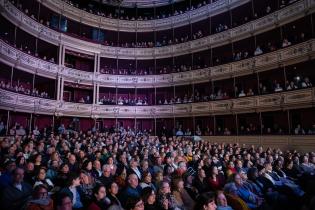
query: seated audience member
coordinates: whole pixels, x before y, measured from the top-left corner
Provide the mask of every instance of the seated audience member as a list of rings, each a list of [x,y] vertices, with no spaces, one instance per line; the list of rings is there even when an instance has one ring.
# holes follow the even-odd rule
[[[42,167],[42,168],[39,169],[35,180],[34,187],[34,188],[39,185],[45,185],[49,193],[54,187],[54,185],[53,182],[48,178],[46,178],[46,169]]]
[[[283,89],[278,82],[277,84],[276,82],[276,85],[274,89],[274,92],[279,92],[283,91]]]
[[[271,186],[281,192],[283,192],[287,195],[296,199],[298,199],[302,197],[305,193],[300,187],[292,181],[287,178],[283,178],[277,175],[273,170],[272,164],[270,162],[266,161],[264,164],[265,172],[263,175],[265,182],[269,182],[270,186]]]
[[[210,174],[209,181],[208,179],[210,189],[214,191],[222,189],[225,183],[224,177],[221,172],[220,174],[218,168],[218,167],[214,165],[213,165],[210,170]]]
[[[129,197],[128,199],[127,197],[126,208],[124,209],[129,210],[144,210],[144,203],[142,199],[140,198],[142,197]]]
[[[305,77],[303,81],[301,83],[301,87],[304,88],[312,87],[312,83],[310,81],[308,77]]]
[[[216,200],[217,206],[217,210],[233,210],[233,208],[232,207],[228,205],[227,200],[225,196],[223,191],[218,191],[217,193]]]
[[[309,175],[314,175],[315,173],[315,165],[309,161],[309,157],[306,155],[304,155],[302,161],[301,165],[300,166],[302,173],[311,174]]]
[[[0,192],[12,183],[12,177],[11,177],[13,172],[16,168],[18,165],[18,167],[22,166],[21,168],[25,165],[19,165],[18,161],[17,163],[10,159],[6,159],[4,162],[3,167],[4,170],[2,172],[0,178],[0,190],[1,188]],[[23,158],[20,158],[24,160],[25,160],[24,156]]]
[[[130,165],[129,169],[127,170],[127,174],[136,174],[138,178],[138,180],[141,180],[142,179],[142,175],[140,170],[138,166],[138,162],[135,158],[131,158],[129,165]]]
[[[32,193],[32,188],[29,184],[24,182],[24,169],[20,168],[17,168],[13,171],[12,176],[12,183],[7,186],[2,192],[1,200],[0,204],[3,209],[18,210],[22,209],[22,208],[26,203],[26,202],[30,197]]]
[[[197,173],[197,176],[195,177],[193,185],[197,190],[199,194],[209,191],[209,189],[206,178],[207,178],[206,174],[204,169],[200,168]]]
[[[296,85],[295,84],[292,80],[289,84],[288,80],[286,83],[287,83],[286,90],[293,90],[298,89],[298,86]]]
[[[48,190],[45,185],[37,185],[34,189],[33,195],[31,199],[27,202],[26,206],[26,210],[54,210],[53,200],[49,198],[48,194]]]
[[[198,196],[194,210],[216,210],[217,208],[217,206],[215,202],[215,197],[214,193],[210,192],[206,192],[208,193],[204,193]]]
[[[73,209],[83,209],[83,203],[81,199],[82,195],[82,193],[79,189],[80,183],[80,176],[81,175],[72,173],[68,178],[67,181],[66,187],[62,189],[61,188],[61,193],[66,193],[70,197],[72,201]]]
[[[165,209],[162,207],[161,209],[160,205],[159,207],[156,201],[156,195],[154,191],[151,187],[147,187],[142,190],[142,196],[141,196],[144,203],[144,209],[146,210],[150,210]],[[167,210],[168,207],[169,206],[165,206]]]
[[[238,96],[239,97],[245,97],[246,95],[244,91],[245,90],[241,90],[241,91]]]
[[[305,133],[304,129],[302,128],[300,124],[297,124],[296,128],[294,130],[294,134],[297,135],[304,135]]]
[[[283,47],[287,47],[291,45],[291,42],[287,41],[289,40],[285,38],[283,41],[282,46]]]
[[[180,209],[180,205],[179,207],[175,199],[173,194],[171,193],[171,189],[169,183],[166,181],[162,181],[160,184],[159,190],[157,196],[157,202],[159,206],[163,206],[165,208],[167,205],[168,209],[176,209],[176,208]]]
[[[178,206],[182,209],[192,210],[194,206],[194,202],[193,200],[185,189],[184,186],[184,181],[180,178],[173,178],[172,181],[172,193],[174,196],[177,207]]]
[[[141,184],[140,182],[140,187],[143,189],[149,187],[153,190],[156,191],[156,188],[152,182],[152,177],[151,173],[147,171],[148,172],[144,172],[143,174],[143,178]]]
[[[105,186],[98,184],[93,188],[93,194],[91,202],[88,207],[87,209],[90,210],[104,210],[108,208],[109,204],[110,203],[107,203],[105,199],[106,197],[106,190]]]
[[[57,195],[56,209],[59,210],[70,210],[74,209],[72,207],[73,203],[72,205],[72,200],[70,196],[66,193],[61,193]]]
[[[125,206],[127,201],[127,198],[133,197],[134,198],[141,197],[141,188],[138,184],[138,178],[136,174],[133,173],[128,176],[128,185],[126,189],[122,192],[120,200],[121,200],[123,206]]]
[[[92,176],[86,171],[83,170],[80,172],[80,176],[81,184],[79,187],[79,191],[80,191],[82,196],[81,199],[84,206],[87,206],[88,202],[89,204],[93,196],[93,190],[95,186],[95,182]]]
[[[97,179],[105,186],[107,186],[114,181],[114,178],[111,173],[110,165],[106,164],[101,168],[103,168],[103,172],[102,176]]]
[[[263,203],[263,199],[264,198],[260,197],[248,189],[245,185],[239,173],[237,173],[233,175],[233,182],[232,182],[235,186],[235,193],[243,200],[244,200],[249,208],[254,209],[259,208]]]
[[[257,47],[254,53],[255,56],[263,54],[263,52],[261,48],[259,47],[261,46],[257,46]]]
[[[121,203],[117,196],[118,196],[119,191],[119,187],[116,182],[112,182],[108,187],[107,190],[108,188],[107,198],[109,199],[110,205],[109,210],[123,210],[122,204]]]

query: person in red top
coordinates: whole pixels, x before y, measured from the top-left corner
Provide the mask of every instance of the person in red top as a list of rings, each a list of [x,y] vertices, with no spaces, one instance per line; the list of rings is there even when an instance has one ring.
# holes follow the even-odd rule
[[[95,186],[93,190],[93,198],[91,203],[88,208],[88,210],[106,210],[108,207],[107,203],[105,201],[106,194],[106,190],[105,186],[99,184]]]
[[[220,173],[219,172],[217,166],[212,166],[211,169],[211,173],[209,178],[208,181],[210,189],[214,191],[221,190],[223,187],[225,183],[224,176]]]
[[[232,175],[237,173],[237,171],[235,167],[235,165],[233,161],[229,161],[228,164],[226,171],[226,174],[227,178],[231,177]]]

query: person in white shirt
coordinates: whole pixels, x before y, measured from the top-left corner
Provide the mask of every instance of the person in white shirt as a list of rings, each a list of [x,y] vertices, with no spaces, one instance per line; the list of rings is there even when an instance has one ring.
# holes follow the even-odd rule
[[[302,126],[299,124],[298,124],[296,128],[294,130],[294,134],[297,135],[302,135],[300,134],[304,135],[305,133],[304,129],[300,127]]]
[[[35,126],[35,127],[33,131],[33,135],[37,136],[40,135],[40,131],[38,130],[38,126]]]
[[[291,45],[291,42],[288,41],[288,39],[284,39],[282,45],[282,47],[287,47]]]
[[[291,90],[298,89],[298,87],[293,83],[295,82],[291,81],[286,88],[287,90]]]
[[[279,92],[283,91],[283,88],[279,85],[281,84],[277,83],[275,89],[274,90],[275,92]]]
[[[310,82],[308,77],[305,77],[301,84],[302,89],[303,88],[312,87],[312,83]]]
[[[242,89],[238,96],[241,97],[245,97],[247,95],[244,93],[244,89],[243,91]]]
[[[259,45],[258,47],[257,45],[257,47],[254,53],[255,56],[260,55],[264,52],[262,50]]]

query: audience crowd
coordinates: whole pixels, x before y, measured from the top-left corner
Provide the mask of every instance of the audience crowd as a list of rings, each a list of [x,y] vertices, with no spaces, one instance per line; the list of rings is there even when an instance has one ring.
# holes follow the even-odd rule
[[[282,210],[305,210],[314,208],[315,160],[315,152],[302,154],[295,150],[282,151],[276,148],[247,147],[236,144],[218,144],[205,141],[197,141],[186,138],[178,138],[162,135],[158,137],[149,136],[149,133],[120,127],[100,131],[94,130],[87,132],[73,132],[63,129],[54,130],[50,127],[41,132],[4,137],[0,141],[0,157],[1,165],[0,188],[0,201],[1,209],[8,210],[25,209],[29,210],[38,209],[50,210],[55,209],[76,209],[101,210],[105,209],[146,210],[164,210],[168,209],[177,210],[235,210],[239,209]]]
[[[4,80],[0,80],[0,88],[12,91],[19,93],[21,93],[27,95],[35,96],[36,97],[49,98],[49,96],[47,92],[43,91],[39,91],[39,90],[35,88],[31,88],[31,85],[28,83],[26,84],[18,82],[14,85],[12,85],[9,81],[5,82]]]
[[[203,30],[199,29],[195,31],[187,33],[184,36],[176,37],[170,34],[166,36],[161,37],[154,41],[148,40],[150,41],[125,42],[121,42],[118,44],[108,40],[102,40],[103,44],[109,46],[113,46],[139,48],[159,47],[168,45],[181,43],[201,38],[204,36],[202,31]],[[251,21],[251,16],[256,19],[264,15],[267,15],[277,8],[271,8],[271,6],[267,4],[264,14],[259,14],[255,13],[249,17],[247,16],[243,17],[241,21],[235,20],[230,24],[226,24],[221,22],[215,23],[216,27],[212,31],[216,33],[219,33],[228,29]],[[99,6],[94,5],[94,3],[88,4],[90,8],[81,8],[86,11],[106,17],[113,18],[117,18],[125,20],[145,20],[154,19],[154,16],[148,17],[142,17],[140,14],[137,18],[122,14],[113,13],[111,12],[107,14],[103,11],[101,11]],[[91,38],[86,37],[88,32],[84,32],[77,34],[70,32],[66,27],[63,29],[57,29],[79,38],[80,36],[82,39],[93,39]],[[23,8],[22,4],[18,2],[17,7],[27,15],[36,20],[39,16],[31,13],[28,8]],[[193,10],[211,2],[203,1],[199,1],[195,4],[193,1],[191,6],[187,6],[186,11]],[[184,14],[184,10],[174,10],[173,14],[162,14],[166,11],[163,9],[161,15],[156,15],[155,19],[156,18],[162,18],[169,17],[172,15]],[[279,2],[279,8],[282,8],[293,3],[298,0],[283,0]],[[58,26],[53,26],[50,20],[39,19],[38,21],[42,24],[44,24],[49,27],[54,28]],[[79,4],[72,0],[65,0],[67,3],[77,7],[80,7]],[[22,47],[20,48],[31,54],[33,54],[30,49],[26,46]],[[240,57],[239,53],[235,53],[234,59],[239,59]],[[48,60],[55,63],[54,57]],[[246,52],[243,57],[245,58],[247,57]],[[15,2],[11,0],[13,3]],[[96,41],[100,40],[93,40]]]
[[[170,98],[165,97],[157,96],[157,105],[165,105],[180,104],[198,102],[204,102],[216,100],[222,100],[226,99],[243,97],[248,96],[260,95],[285,91],[295,90],[303,88],[308,88],[313,87],[309,77],[295,76],[291,80],[287,80],[282,86],[280,81],[273,80],[271,84],[267,83],[260,82],[258,90],[254,92],[254,87],[246,89],[239,85],[235,85],[233,90],[228,90],[228,87],[214,87],[213,92],[208,94],[204,94],[204,90],[197,88],[194,90],[194,94],[185,93],[182,97],[177,96]],[[150,105],[147,96],[129,97],[117,95],[117,101],[115,96],[109,96],[103,95],[99,100],[98,104],[103,105],[124,105],[133,106]],[[0,88],[32,96],[45,98],[49,98],[48,93],[44,91],[40,92],[37,88],[31,89],[30,84],[26,84],[18,82],[14,86],[9,82],[5,82],[5,80],[0,80]],[[81,103],[86,103],[88,104],[93,103],[89,95],[84,97],[80,97],[76,102]]]

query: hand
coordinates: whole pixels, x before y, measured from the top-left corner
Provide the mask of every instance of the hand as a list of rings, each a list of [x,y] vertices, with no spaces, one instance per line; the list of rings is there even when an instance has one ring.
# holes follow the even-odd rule
[[[164,199],[162,203],[163,208],[166,210],[168,209],[168,203],[169,205],[168,199]]]

